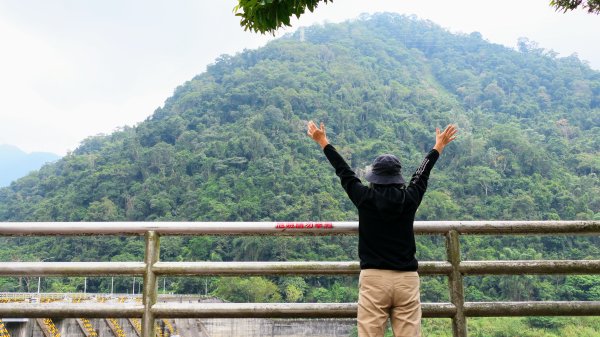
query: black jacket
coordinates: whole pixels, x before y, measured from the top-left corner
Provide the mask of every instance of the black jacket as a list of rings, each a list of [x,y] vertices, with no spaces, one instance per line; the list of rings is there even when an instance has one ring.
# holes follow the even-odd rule
[[[341,183],[347,194],[358,210],[359,216],[359,255],[361,269],[382,269],[408,271],[417,271],[418,263],[415,257],[416,250],[413,227],[415,213],[426,190],[429,174],[439,156],[438,151],[433,149],[428,153],[421,165],[413,175],[407,187],[400,185],[377,185],[371,189],[364,185],[333,146],[329,144],[323,149],[327,158],[336,171],[336,175],[341,179]]]

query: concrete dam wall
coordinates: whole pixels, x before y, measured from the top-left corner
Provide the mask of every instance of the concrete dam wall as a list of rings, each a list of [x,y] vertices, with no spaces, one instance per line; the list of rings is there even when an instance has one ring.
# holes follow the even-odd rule
[[[356,324],[356,320],[350,319],[261,319],[157,319],[155,325],[156,337],[232,337],[236,336],[253,337],[345,337],[350,336]],[[69,318],[65,319],[2,318],[0,322],[0,337],[141,337],[141,319],[108,318],[104,319]],[[141,298],[137,296],[126,295],[86,294],[46,294],[34,300],[42,302],[64,301],[73,302],[102,302],[117,303],[140,302]],[[199,296],[170,295],[161,295],[158,300],[162,302],[222,302],[218,299]],[[13,294],[9,297],[4,298],[1,302],[30,302],[34,296],[30,294]]]
[[[258,337],[346,337],[350,335],[355,325],[355,320],[347,319],[175,319],[163,320],[156,320],[156,337],[163,337],[179,336],[184,337],[228,337],[235,336]],[[141,337],[141,319],[69,319],[2,319],[7,333],[0,333],[0,337]]]

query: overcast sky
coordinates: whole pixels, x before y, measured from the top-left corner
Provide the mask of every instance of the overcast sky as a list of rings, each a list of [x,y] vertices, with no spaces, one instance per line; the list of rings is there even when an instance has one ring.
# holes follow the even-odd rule
[[[100,133],[109,133],[123,125],[134,125],[144,120],[171,95],[176,87],[200,73],[221,54],[234,54],[244,49],[260,47],[273,38],[243,31],[232,11],[236,0],[87,0],[1,0],[0,6],[0,143],[15,145],[28,152],[37,151],[53,152],[62,155],[76,148],[81,140]],[[596,70],[600,69],[600,16],[579,11],[562,14],[548,6],[549,0],[482,1],[478,0],[336,0],[333,4],[323,5],[293,23],[295,28],[321,22],[339,22],[356,17],[360,14],[386,11],[404,14],[415,14],[421,18],[428,19],[454,32],[479,32],[491,42],[515,48],[518,37],[527,37],[547,49],[553,49],[563,57],[576,53]],[[293,31],[288,29],[277,34]]]

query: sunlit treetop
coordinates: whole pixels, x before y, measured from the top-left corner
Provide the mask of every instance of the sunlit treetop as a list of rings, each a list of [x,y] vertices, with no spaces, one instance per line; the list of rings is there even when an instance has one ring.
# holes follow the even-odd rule
[[[561,11],[565,12],[569,10],[573,10],[579,7],[586,9],[590,13],[600,14],[600,0],[551,0],[551,6],[555,7],[557,11]]]
[[[320,2],[328,3],[333,0],[238,0],[238,4],[234,8],[235,15],[241,17],[240,25],[246,30],[250,30],[255,32],[266,33],[273,33],[283,25],[291,26],[290,19],[294,14],[298,19],[307,9],[312,13]]]

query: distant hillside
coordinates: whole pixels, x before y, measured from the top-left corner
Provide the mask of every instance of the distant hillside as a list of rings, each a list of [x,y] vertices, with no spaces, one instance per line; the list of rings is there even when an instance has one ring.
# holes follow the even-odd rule
[[[433,130],[450,122],[459,123],[460,139],[449,148],[433,173],[432,188],[418,214],[419,219],[590,219],[600,216],[600,161],[600,75],[575,57],[561,58],[523,42],[518,51],[485,41],[480,34],[455,35],[430,22],[391,14],[380,14],[340,24],[306,28],[303,42],[297,33],[235,56],[222,56],[204,73],[177,88],[173,96],[145,122],[111,135],[87,138],[72,154],[0,191],[0,220],[224,220],[347,219],[355,217],[353,206],[344,196],[319,150],[305,135],[305,121],[311,119],[326,122],[331,140],[346,155],[353,166],[362,171],[379,152],[392,152],[401,156],[408,175],[433,143]],[[15,204],[14,192],[24,197]]]
[[[56,160],[60,158],[57,154],[41,152],[26,153],[15,146],[4,144],[0,144],[0,187],[8,186],[13,181],[24,176],[32,171],[37,170],[45,164]]]

